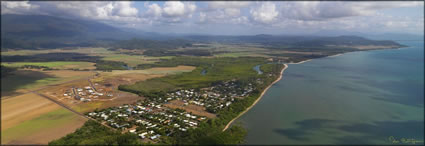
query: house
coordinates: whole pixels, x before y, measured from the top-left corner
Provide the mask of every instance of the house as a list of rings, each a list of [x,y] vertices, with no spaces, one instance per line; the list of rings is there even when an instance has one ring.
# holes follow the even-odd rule
[[[136,131],[136,129],[132,129],[128,131],[131,133],[135,133]]]
[[[226,103],[226,106],[228,106],[232,103],[230,101]]]
[[[153,140],[159,137],[157,136],[159,135],[153,135],[155,136],[151,136],[150,139]]]
[[[143,139],[144,139],[146,134],[147,134],[149,133],[145,132],[138,135]]]

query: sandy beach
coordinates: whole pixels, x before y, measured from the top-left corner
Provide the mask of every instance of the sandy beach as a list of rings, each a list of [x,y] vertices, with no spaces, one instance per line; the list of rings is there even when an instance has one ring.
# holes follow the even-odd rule
[[[260,96],[256,99],[254,103],[246,109],[236,117],[231,120],[225,127],[222,131],[224,131],[237,119],[252,108],[252,107],[256,105],[256,102],[257,104],[259,100],[260,102],[260,100],[270,87],[279,81],[280,81],[283,75],[284,69],[285,71],[288,67],[288,65],[286,64],[284,64],[284,68],[281,71],[279,78],[278,78],[266,88],[263,91]]]
[[[309,60],[300,61],[302,62],[292,63],[285,63],[288,64],[301,64],[309,61],[313,59],[307,59]]]
[[[336,57],[342,55],[344,53],[340,53],[338,54],[337,54],[329,56],[327,57]]]

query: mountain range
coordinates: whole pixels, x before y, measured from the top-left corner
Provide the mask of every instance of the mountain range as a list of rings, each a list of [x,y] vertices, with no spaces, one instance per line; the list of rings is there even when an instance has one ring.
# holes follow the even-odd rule
[[[132,49],[137,44],[150,44],[144,46],[163,46],[161,41],[172,42],[177,42],[168,40],[184,40],[184,43],[177,43],[182,45],[187,46],[187,41],[208,43],[209,42],[232,43],[257,43],[276,47],[287,46],[310,47],[322,47],[328,45],[348,45],[352,44],[373,45],[394,45],[398,43],[390,41],[374,41],[369,39],[375,39],[386,38],[389,40],[394,39],[394,34],[388,35],[367,35],[359,33],[331,31],[326,32],[320,32],[310,35],[297,36],[293,35],[271,35],[265,34],[240,36],[200,35],[176,34],[163,34],[152,32],[143,31],[136,29],[114,27],[103,23],[90,20],[85,20],[69,19],[51,16],[41,15],[25,15],[5,14],[1,16],[1,32],[2,50],[6,48],[21,49],[36,49],[81,46],[107,46],[116,44],[120,44],[129,43],[133,43]],[[411,35],[409,37],[403,37],[409,39],[418,39],[417,36]],[[354,35],[366,36],[366,38],[356,36]]]

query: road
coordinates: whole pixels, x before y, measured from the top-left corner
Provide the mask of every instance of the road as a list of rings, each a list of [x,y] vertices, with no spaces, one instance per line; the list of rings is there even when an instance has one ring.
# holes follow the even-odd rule
[[[95,91],[97,92],[96,88],[94,86],[90,80],[90,79],[89,77],[88,81],[90,84],[90,85],[94,90]]]
[[[54,86],[61,85],[59,84],[64,84],[78,81],[83,80],[89,80],[95,76],[89,76],[91,77],[82,78],[69,81],[55,84],[49,85],[46,86],[35,90],[26,92],[19,95],[30,93],[33,93],[51,101],[56,104],[74,113],[87,119],[92,120],[107,127],[111,129],[116,130],[108,125],[102,123],[83,114],[79,112],[78,112],[62,103],[51,98],[45,95],[38,93],[38,91]],[[2,98],[3,101],[3,99],[12,98],[12,97],[8,97],[6,98]],[[12,96],[14,97],[16,96]]]
[[[83,80],[88,80],[90,84],[93,88],[93,86],[90,80],[90,79],[96,77],[94,76],[89,76],[91,77],[81,78],[65,82],[49,85],[47,85],[44,87],[31,91],[29,91],[18,95],[20,95],[29,93],[33,93],[51,101],[56,104],[74,113],[87,119],[92,120],[109,128],[114,130],[118,130],[114,128],[113,128],[106,124],[104,124],[98,121],[83,114],[79,112],[78,112],[62,103],[51,98],[45,95],[38,93],[38,91],[54,86],[61,85],[59,84],[64,84],[78,81]],[[2,100],[5,99],[14,97],[16,96],[11,96],[13,97],[2,98]],[[75,90],[74,93],[75,95]]]
[[[78,112],[62,103],[51,98],[45,95],[41,94],[36,91],[34,91],[30,92],[45,98],[68,110],[74,113],[87,119],[92,120],[107,127],[111,129],[115,130],[117,130],[113,128],[108,125],[102,123],[85,115],[79,112]]]
[[[45,95],[39,93],[35,91],[30,92],[45,98],[51,101],[64,108],[67,109],[72,112],[79,115],[85,117],[83,118],[92,119],[88,117],[87,117],[83,114],[76,111],[62,103],[55,100]]]
[[[4,99],[13,98],[13,97],[29,93],[31,93],[45,89],[50,87],[59,85],[69,83],[78,81],[83,80],[89,79],[94,77],[95,76],[91,77],[81,78],[65,82],[53,84],[51,85],[47,85],[41,88],[34,90],[31,91],[31,90],[28,91],[14,96],[8,97],[3,98],[5,97],[0,98],[3,100]]]

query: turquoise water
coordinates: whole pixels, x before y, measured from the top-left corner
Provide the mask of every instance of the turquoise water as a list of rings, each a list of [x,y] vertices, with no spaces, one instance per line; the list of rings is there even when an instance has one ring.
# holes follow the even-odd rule
[[[237,122],[247,128],[248,133],[244,143],[249,144],[390,144],[390,137],[396,140],[404,138],[423,142],[424,138],[424,55],[423,42],[401,42],[411,47],[394,50],[383,50],[356,52],[344,54],[339,56],[317,59],[301,64],[290,64],[288,69],[284,73],[283,78],[268,90],[260,102],[244,115]]]

